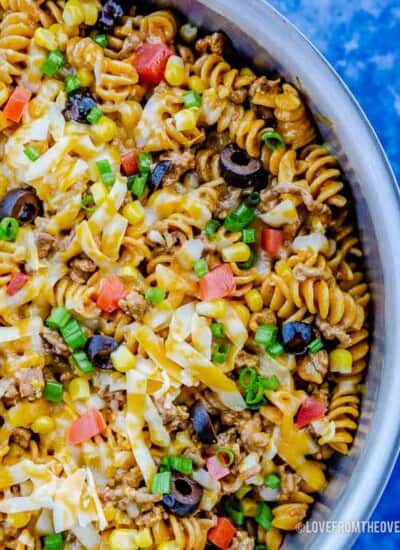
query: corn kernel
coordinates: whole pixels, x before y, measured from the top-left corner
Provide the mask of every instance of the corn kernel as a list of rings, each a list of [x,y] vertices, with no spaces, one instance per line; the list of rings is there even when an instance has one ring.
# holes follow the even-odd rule
[[[95,1],[85,1],[81,3],[81,4],[84,15],[84,21],[86,25],[90,25],[90,26],[94,25],[97,21],[98,17],[98,8]]]
[[[54,35],[57,42],[58,47],[61,51],[65,51],[69,37],[66,31],[65,25],[58,23],[54,23],[56,24],[51,25],[48,30]]]
[[[200,77],[196,76],[193,76],[189,78],[189,87],[194,91],[200,94],[202,94],[206,88],[206,84],[205,83]]]
[[[78,377],[73,379],[70,381],[68,389],[72,400],[88,399],[90,396],[90,388],[88,380],[82,377]]]
[[[199,108],[190,108],[188,109],[183,109],[182,111],[178,112],[174,115],[175,122],[177,130],[181,132],[193,130],[196,128],[199,114]]]
[[[92,139],[98,144],[110,142],[116,135],[117,131],[117,127],[115,122],[110,118],[106,116],[102,116],[98,123],[94,124],[90,126],[90,131]]]
[[[258,312],[262,310],[263,308],[263,300],[261,295],[259,291],[255,289],[254,289],[252,290],[251,290],[245,294],[245,300],[249,308],[252,312]]]
[[[13,513],[7,514],[7,521],[11,526],[12,527],[17,528],[21,528],[26,526],[29,522],[31,518],[31,514],[28,512],[19,512],[17,513]]]
[[[136,531],[132,529],[114,529],[110,536],[109,541],[110,550],[136,550],[137,546],[134,541],[134,538],[136,534]]]
[[[222,250],[222,257],[225,262],[245,262],[249,259],[251,254],[251,250],[249,246],[243,242],[239,242],[227,247]]]
[[[129,224],[133,225],[137,225],[141,223],[144,219],[145,215],[144,209],[139,201],[129,201],[124,207],[122,211],[123,216],[128,220]]]
[[[338,372],[342,374],[351,374],[352,370],[352,364],[353,360],[351,352],[347,350],[343,349],[336,349],[331,351],[329,355],[330,371],[333,372]]]
[[[256,75],[255,74],[249,67],[243,67],[240,71],[240,75],[243,76],[248,76],[252,77]]]
[[[248,308],[243,304],[236,302],[232,302],[231,304],[234,308],[240,319],[245,326],[247,326],[249,322],[250,316],[250,312]]]
[[[165,79],[170,85],[175,86],[181,86],[185,81],[186,77],[184,63],[183,59],[178,56],[174,55],[169,58],[165,70]]]
[[[254,500],[248,499],[242,499],[241,504],[242,504],[243,512],[246,517],[255,517],[256,514],[257,504]]]
[[[43,28],[37,28],[34,33],[34,41],[37,46],[44,48],[50,51],[57,50],[57,42],[54,34],[50,30]]]
[[[93,75],[91,71],[86,68],[82,68],[77,71],[77,76],[80,82],[82,87],[89,87],[93,82]]]
[[[163,542],[157,545],[157,550],[182,550],[182,546],[179,546],[177,542],[175,541],[165,541],[167,542]]]
[[[7,411],[8,421],[12,427],[29,427],[38,417],[49,414],[50,408],[49,402],[44,399],[39,399],[33,402],[25,401],[21,401]]]
[[[123,373],[128,371],[134,368],[136,364],[136,359],[135,357],[128,348],[128,347],[124,345],[120,345],[115,351],[111,353],[111,360],[113,365],[116,370]]]
[[[134,538],[134,541],[136,545],[140,548],[146,548],[150,547],[153,543],[153,538],[151,532],[149,528],[143,528],[137,532]]]
[[[277,274],[284,277],[285,276],[290,276],[291,274],[291,270],[286,261],[284,260],[279,260],[275,265],[275,269]]]
[[[90,191],[92,195],[96,205],[98,206],[103,203],[107,196],[107,190],[103,183],[99,182],[96,183],[95,183],[90,187]]]
[[[216,319],[224,317],[226,314],[226,303],[221,299],[211,301],[207,302],[202,302],[198,303],[196,307],[197,313],[204,316],[216,318]]]
[[[44,415],[37,418],[32,424],[31,428],[33,432],[40,434],[45,434],[49,433],[55,429],[56,427],[56,423],[54,419],[52,417]]]
[[[130,280],[135,280],[139,278],[139,273],[136,267],[128,265],[124,265],[119,271],[119,276],[122,278]]]
[[[66,25],[71,27],[80,25],[84,22],[85,16],[82,6],[81,2],[78,0],[68,0],[64,6],[63,17],[64,21]]]

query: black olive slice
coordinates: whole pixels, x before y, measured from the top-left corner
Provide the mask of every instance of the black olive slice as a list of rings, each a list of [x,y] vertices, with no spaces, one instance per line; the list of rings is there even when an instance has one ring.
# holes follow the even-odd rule
[[[124,14],[124,9],[122,3],[115,0],[106,0],[104,3],[97,22],[96,26],[100,29],[105,31],[110,30],[118,23],[120,19]]]
[[[201,501],[203,490],[199,484],[185,475],[174,473],[172,477],[170,494],[163,496],[163,504],[168,511],[179,517],[183,517],[195,511]]]
[[[220,158],[220,168],[221,174],[227,183],[235,187],[244,188],[251,186],[259,187],[263,185],[263,180],[265,173],[262,164],[260,160],[249,156],[246,151],[241,149],[234,144],[230,144],[221,151]]]
[[[43,210],[41,201],[37,196],[33,189],[14,189],[7,193],[0,203],[0,218],[8,217],[12,217],[17,219],[21,225],[33,223],[36,217],[42,214]]]
[[[202,403],[197,402],[192,409],[191,414],[191,419],[193,428],[201,442],[207,444],[212,444],[217,442],[216,434],[210,417],[206,409]]]
[[[162,183],[163,178],[170,168],[172,163],[170,160],[163,160],[158,163],[155,167],[151,174],[150,182],[149,185],[150,189],[154,190],[160,187]]]
[[[281,340],[286,352],[296,355],[304,355],[307,351],[307,347],[310,342],[315,339],[315,331],[310,324],[301,322],[290,322],[283,325],[280,330]]]
[[[89,358],[92,363],[96,367],[103,369],[112,369],[113,367],[110,357],[111,353],[118,347],[118,344],[114,338],[108,336],[100,335],[93,335],[86,343],[85,348]]]
[[[64,118],[68,121],[73,121],[88,124],[87,116],[93,107],[96,107],[97,104],[91,95],[88,89],[81,89],[75,93],[69,95],[66,104],[65,108],[63,112]]]

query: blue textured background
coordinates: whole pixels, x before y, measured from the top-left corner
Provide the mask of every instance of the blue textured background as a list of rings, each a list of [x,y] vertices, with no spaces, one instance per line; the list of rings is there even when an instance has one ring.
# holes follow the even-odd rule
[[[322,52],[349,86],[360,103],[378,134],[390,159],[398,180],[400,179],[400,0],[268,0],[274,6],[291,20]],[[372,518],[376,520],[400,520],[400,459],[383,496]],[[369,535],[365,534],[360,536],[352,550],[368,549],[391,550],[400,549],[400,535]]]

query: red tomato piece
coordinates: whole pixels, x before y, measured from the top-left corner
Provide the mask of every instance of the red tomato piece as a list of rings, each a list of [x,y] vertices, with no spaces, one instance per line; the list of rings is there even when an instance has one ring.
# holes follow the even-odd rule
[[[119,308],[119,301],[127,295],[128,291],[118,277],[114,275],[111,275],[101,281],[100,286],[100,290],[97,299],[97,304],[99,308],[106,312],[113,312]]]
[[[135,56],[133,58],[133,64],[137,71],[141,81],[146,84],[153,85],[158,85],[163,80],[165,69],[168,59],[172,54],[171,50],[164,44],[149,43],[145,43],[137,49]]]
[[[106,424],[102,415],[98,409],[94,408],[81,416],[72,423],[70,429],[68,436],[68,442],[72,444],[79,444],[103,432],[106,427]]]
[[[16,272],[18,273],[14,274],[7,286],[7,294],[11,296],[12,296],[22,289],[29,279],[28,275],[25,274],[21,272]]]
[[[274,256],[278,254],[283,244],[283,231],[278,229],[267,228],[262,230],[262,247],[265,251]]]
[[[211,477],[215,480],[221,479],[230,473],[230,469],[222,465],[218,460],[216,456],[212,456],[206,459],[207,470]]]
[[[302,404],[297,415],[296,421],[296,425],[299,429],[309,424],[315,420],[322,418],[326,412],[326,407],[319,401],[311,397],[307,397]]]
[[[3,112],[6,118],[14,122],[18,123],[21,119],[24,110],[30,99],[32,94],[31,91],[25,88],[17,86],[9,98],[4,108]]]
[[[135,151],[131,151],[123,156],[121,159],[121,169],[122,173],[126,176],[130,176],[136,174],[138,171],[138,165],[137,152]]]
[[[222,264],[214,269],[199,280],[199,287],[200,295],[202,300],[209,300],[226,297],[231,295],[235,288],[235,282],[232,270],[230,264]]]
[[[224,517],[220,517],[218,520],[217,525],[209,530],[208,535],[208,540],[213,544],[222,550],[227,550],[229,547],[236,532],[236,529],[232,523],[228,519]]]

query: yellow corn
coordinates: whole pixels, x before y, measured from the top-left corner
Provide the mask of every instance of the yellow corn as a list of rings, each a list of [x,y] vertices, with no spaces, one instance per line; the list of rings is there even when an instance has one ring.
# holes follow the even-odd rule
[[[87,399],[90,397],[90,388],[88,380],[82,377],[78,377],[71,380],[68,388],[70,396],[72,400]]]
[[[222,257],[225,262],[245,262],[249,259],[251,254],[251,250],[249,246],[243,242],[239,242],[227,247],[222,250]]]
[[[94,124],[90,126],[90,131],[92,139],[98,144],[110,142],[116,135],[117,131],[117,127],[115,122],[110,118],[106,116],[102,116],[98,123]]]
[[[167,542],[163,542],[157,545],[157,550],[182,550],[182,547],[178,545],[176,541],[165,541]]]
[[[122,211],[123,216],[128,220],[129,224],[133,225],[137,225],[141,223],[144,219],[145,215],[144,209],[139,201],[129,201],[124,207]]]
[[[134,538],[134,541],[136,545],[140,548],[147,548],[153,545],[153,538],[151,532],[149,528],[143,528],[137,532]]]
[[[54,419],[52,417],[44,415],[37,418],[32,424],[31,428],[33,432],[40,434],[45,434],[49,433],[55,429],[56,427],[56,423]]]
[[[13,513],[7,514],[7,521],[11,526],[12,527],[17,528],[21,528],[26,526],[29,522],[31,518],[31,514],[28,512],[19,512],[17,513]]]
[[[64,21],[66,25],[71,27],[80,25],[84,22],[85,18],[85,14],[83,9],[82,4],[79,0],[68,0],[64,6],[63,17]]]
[[[34,41],[37,46],[44,48],[50,51],[57,50],[57,42],[54,34],[50,30],[43,28],[37,28],[34,33]]]
[[[170,85],[175,86],[181,86],[185,81],[186,77],[185,72],[185,68],[183,59],[179,56],[173,55],[168,60],[165,71],[165,79]]]
[[[248,67],[243,67],[240,71],[240,75],[243,76],[255,76],[255,73]]]
[[[96,205],[98,206],[103,203],[107,196],[107,190],[103,183],[99,182],[97,182],[90,187],[90,191],[92,195]]]
[[[279,260],[275,265],[275,270],[278,275],[283,276],[290,276],[291,274],[291,270],[286,261],[284,260]]]
[[[85,2],[81,2],[82,9],[84,14],[84,21],[86,25],[93,25],[97,22],[98,16],[98,10],[99,12],[97,5],[95,1],[83,1]]]
[[[200,94],[202,94],[206,88],[206,84],[205,83],[200,77],[196,76],[193,76],[189,78],[189,87],[194,91]]]
[[[245,300],[249,308],[252,312],[258,312],[262,310],[263,308],[263,300],[261,295],[259,291],[255,289],[248,291],[245,295]]]
[[[122,278],[130,280],[135,280],[139,278],[139,273],[136,267],[128,265],[124,265],[119,271],[119,276]]]
[[[218,318],[223,318],[226,314],[226,304],[223,299],[219,299],[207,302],[202,302],[197,305],[197,312],[201,315],[209,317]]]
[[[92,73],[89,69],[85,68],[82,68],[77,71],[76,77],[77,76],[80,82],[82,87],[89,87],[93,82],[93,77]]]
[[[351,374],[352,370],[352,364],[353,360],[352,355],[348,350],[342,349],[335,349],[330,352],[329,356],[330,372],[338,372],[342,374]]]
[[[242,505],[244,515],[248,517],[255,517],[256,514],[257,504],[254,500],[248,499],[242,499],[241,503]]]
[[[111,360],[113,365],[116,370],[123,373],[128,371],[134,368],[136,364],[136,359],[135,357],[128,348],[128,347],[124,345],[120,345],[115,351],[111,353]]]
[[[136,550],[137,546],[134,541],[134,538],[136,534],[136,531],[132,529],[114,529],[110,536],[109,541],[110,550]]]
[[[39,399],[33,402],[25,401],[21,401],[7,411],[8,421],[12,427],[29,427],[38,417],[49,414],[50,406],[49,402],[43,399]]]
[[[244,325],[247,326],[249,322],[250,316],[250,312],[248,308],[243,304],[236,302],[232,302],[231,304],[234,308],[239,317]]]
[[[177,130],[181,132],[193,130],[196,128],[199,114],[199,108],[188,108],[176,113],[174,117]]]

